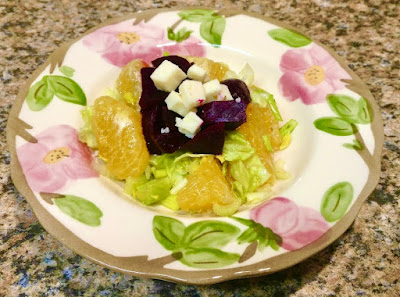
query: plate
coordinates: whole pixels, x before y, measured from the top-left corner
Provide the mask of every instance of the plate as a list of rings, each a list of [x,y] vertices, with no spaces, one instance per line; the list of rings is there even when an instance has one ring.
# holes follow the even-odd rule
[[[238,278],[268,274],[291,266],[322,250],[340,236],[352,223],[363,202],[376,186],[380,172],[380,157],[383,141],[383,128],[377,105],[368,89],[334,52],[317,42],[312,41],[293,28],[272,19],[239,11],[216,11],[209,9],[189,9],[185,10],[151,10],[108,21],[94,28],[78,39],[57,49],[32,76],[21,90],[12,109],[7,129],[7,137],[11,155],[12,177],[14,184],[31,205],[38,219],[47,231],[72,250],[98,264],[128,274],[194,284],[210,284]],[[78,140],[78,130],[83,124],[80,111],[113,86],[122,66],[132,59],[140,58],[148,62],[166,53],[171,54],[201,56],[224,62],[237,72],[247,62],[255,70],[255,84],[273,93],[284,120],[296,119],[299,125],[293,133],[291,146],[275,157],[284,160],[292,178],[274,186],[273,197],[257,204],[244,206],[232,217],[191,216],[179,214],[160,208],[142,206],[124,194],[121,186],[97,174],[90,166],[92,152]]]

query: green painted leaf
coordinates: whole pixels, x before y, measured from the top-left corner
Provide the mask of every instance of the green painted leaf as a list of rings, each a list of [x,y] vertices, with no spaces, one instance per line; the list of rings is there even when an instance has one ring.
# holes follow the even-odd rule
[[[327,133],[338,136],[346,136],[351,135],[357,132],[358,131],[356,126],[341,118],[335,117],[322,117],[313,122],[316,128]]]
[[[368,102],[365,98],[361,97],[358,102],[358,107],[359,107],[357,116],[358,114],[359,123],[363,124],[367,124],[371,123],[373,118],[372,114],[372,110]]]
[[[237,236],[241,230],[239,228],[231,224],[225,222],[217,221],[209,221],[202,221],[192,224],[186,228],[184,235],[182,246],[194,248],[220,248],[224,246]]]
[[[336,94],[331,94],[326,97],[328,98],[327,99],[328,103],[333,111],[340,117],[346,120],[351,123],[358,123],[358,113],[359,109],[357,100],[351,97],[346,95]]]
[[[269,36],[275,40],[279,42],[283,43],[291,47],[296,47],[294,48],[306,46],[311,43],[310,39],[300,34],[294,32],[290,30],[281,28],[277,28],[279,29],[275,29],[268,31]]]
[[[43,79],[37,82],[33,85],[30,87],[26,100],[28,107],[33,111],[39,111],[45,108],[51,101],[53,99],[54,93],[48,88],[47,83],[47,79],[44,77]]]
[[[72,77],[75,71],[73,68],[65,65],[64,65],[60,67],[59,70],[62,73],[66,76],[68,77]]]
[[[67,77],[53,75],[49,76],[44,76],[47,78],[48,86],[55,95],[60,99],[64,101],[85,106],[86,106],[86,97],[83,91],[79,85],[73,80]]]
[[[196,268],[201,268],[205,269],[210,268],[217,268],[233,264],[239,260],[240,256],[239,254],[225,252],[217,249],[209,248],[198,248],[194,249],[190,248],[184,250],[182,254],[182,258],[179,260],[185,265]]]
[[[184,224],[178,220],[169,217],[159,216],[155,216],[153,220],[153,233],[158,242],[165,248],[168,250],[175,250],[179,248],[181,240],[183,236],[185,228]]]
[[[93,203],[83,198],[76,196],[70,195],[66,195],[61,198],[55,198],[54,201],[55,204],[62,212],[84,224],[91,226],[98,226],[102,223],[100,219],[103,215],[102,211]]]
[[[181,42],[189,38],[191,34],[194,31],[187,30],[186,28],[182,28],[177,32],[175,33],[172,28],[168,27],[167,29],[167,33],[168,39],[179,42]]]
[[[355,140],[354,138],[353,143],[347,143],[343,144],[344,147],[350,149],[358,150],[362,150],[363,148],[362,144],[356,139]]]
[[[281,237],[273,232],[270,228],[262,226],[262,225],[251,220],[244,219],[236,217],[231,218],[249,227],[237,238],[238,244],[249,243],[256,241],[258,241],[258,249],[261,251],[265,249],[266,247],[271,246],[274,250],[278,250],[279,246],[282,242]]]
[[[211,44],[216,45],[221,45],[222,36],[224,32],[226,24],[226,22],[225,18],[219,16],[214,18],[203,21],[200,26],[200,34],[205,40]]]
[[[191,10],[187,10],[179,12],[178,15],[183,19],[192,22],[202,22],[214,17],[217,16],[217,12],[216,14],[213,10],[203,9],[189,9]]]
[[[339,182],[327,190],[324,195],[322,202],[320,211],[324,218],[329,222],[333,222],[341,218],[346,212],[353,198],[353,186],[348,182]]]

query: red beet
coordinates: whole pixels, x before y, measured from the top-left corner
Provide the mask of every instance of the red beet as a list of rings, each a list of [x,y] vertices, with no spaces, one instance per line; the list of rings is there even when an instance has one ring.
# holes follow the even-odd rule
[[[145,67],[141,69],[142,88],[142,92],[139,104],[142,110],[152,107],[164,101],[169,93],[167,92],[161,91],[156,88],[150,76],[154,72],[155,68],[149,67]]]
[[[246,105],[250,103],[251,101],[250,92],[247,86],[242,80],[236,79],[228,79],[223,81],[222,80],[221,84],[225,84],[228,88],[231,94],[234,99],[240,98]]]
[[[155,137],[155,132],[157,128],[157,119],[159,115],[159,109],[158,105],[155,105],[154,108],[149,109],[141,111],[142,115],[142,129],[144,137],[146,142],[147,148],[150,154],[161,154],[161,150],[157,146]]]
[[[190,151],[194,153],[203,154],[213,154],[217,155],[222,153],[224,143],[225,131],[225,123],[217,123],[208,127],[196,134],[194,138],[188,141],[182,148],[182,149]]]
[[[216,101],[208,103],[198,108],[198,113],[199,117],[203,120],[206,126],[217,123],[225,123],[225,130],[234,130],[246,121],[246,104],[242,101],[237,103],[234,99],[230,101]]]
[[[186,73],[192,64],[187,61],[186,59],[179,56],[173,55],[169,55],[171,56],[166,56],[158,58],[152,61],[152,63],[154,67],[158,67],[164,60],[167,60],[178,66],[180,69]]]

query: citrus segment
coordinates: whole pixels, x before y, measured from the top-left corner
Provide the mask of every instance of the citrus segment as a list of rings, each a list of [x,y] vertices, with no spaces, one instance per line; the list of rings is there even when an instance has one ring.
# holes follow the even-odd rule
[[[195,63],[198,66],[204,69],[207,73],[207,78],[210,80],[217,79],[221,82],[224,78],[225,73],[229,70],[228,66],[222,63],[216,62],[207,58],[201,57],[186,57],[187,61]]]
[[[141,60],[133,60],[123,67],[118,78],[116,82],[116,87],[118,91],[121,96],[126,102],[130,104],[134,104],[138,102],[140,98],[142,90],[141,79],[141,71],[140,73],[141,68],[145,67],[147,65]]]
[[[211,213],[213,209],[213,206],[217,204],[221,206],[234,204],[235,198],[232,193],[216,159],[211,156],[203,157],[198,168],[187,176],[187,184],[178,192],[177,199],[179,205],[182,210],[192,213]]]
[[[99,98],[95,101],[92,121],[93,127],[93,131],[96,137],[98,144],[99,157],[105,161],[111,174],[120,179],[125,179],[130,176],[137,177],[143,173],[148,165],[149,157],[141,125],[141,116],[139,112],[120,101],[115,100],[110,97],[105,96]]]
[[[256,103],[251,103],[247,106],[246,111],[247,121],[239,127],[239,132],[242,133],[256,151],[267,171],[272,174],[272,183],[274,179],[273,153],[279,150],[282,140],[278,123],[269,107],[262,107]],[[268,136],[269,141],[272,147],[272,152],[268,150],[264,142],[264,136]]]

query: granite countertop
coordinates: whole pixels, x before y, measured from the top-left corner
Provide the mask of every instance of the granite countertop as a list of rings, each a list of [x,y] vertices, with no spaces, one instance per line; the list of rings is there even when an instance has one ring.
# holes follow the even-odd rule
[[[218,8],[232,8],[255,12],[287,22],[336,51],[368,86],[379,104],[384,122],[385,141],[383,150],[381,179],[376,189],[364,204],[357,218],[348,231],[330,246],[307,260],[293,267],[269,276],[239,280],[208,286],[181,285],[157,280],[143,279],[114,272],[85,260],[61,244],[46,232],[33,215],[31,208],[13,186],[10,176],[10,158],[6,143],[5,129],[8,115],[17,93],[26,80],[60,44],[78,37],[88,29],[110,18],[141,10],[158,7],[174,7],[191,4],[215,7],[214,1],[207,0],[193,1],[169,1],[155,0],[133,1],[113,0],[109,1],[45,0],[8,1],[0,0],[0,200],[0,296],[223,296],[400,296],[400,210],[398,198],[400,191],[400,8],[397,0],[342,1],[318,0],[263,1],[259,0],[219,0]]]

